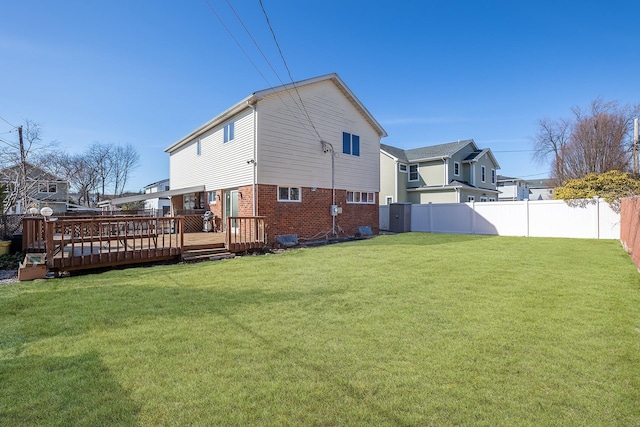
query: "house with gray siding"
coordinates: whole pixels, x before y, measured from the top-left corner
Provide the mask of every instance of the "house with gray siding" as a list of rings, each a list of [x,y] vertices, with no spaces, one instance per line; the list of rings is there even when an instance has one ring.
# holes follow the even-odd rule
[[[489,148],[478,148],[475,142],[471,139],[407,150],[384,144],[380,148],[380,205],[405,202],[417,204],[432,203],[457,203],[473,201],[496,201],[499,193],[497,189],[497,171],[500,166]]]

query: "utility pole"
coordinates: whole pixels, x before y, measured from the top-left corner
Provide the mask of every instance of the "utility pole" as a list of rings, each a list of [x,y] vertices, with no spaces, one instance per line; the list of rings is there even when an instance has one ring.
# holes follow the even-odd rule
[[[633,150],[633,154],[634,170],[633,168],[634,177],[638,178],[639,170],[638,148],[639,140],[639,119],[635,117],[634,122],[634,135]]]
[[[20,187],[21,203],[21,212],[26,212],[27,208],[27,200],[26,177],[27,173],[26,162],[26,157],[24,148],[23,133],[23,129],[21,125],[18,128],[19,141],[20,159],[20,176],[19,183]]]

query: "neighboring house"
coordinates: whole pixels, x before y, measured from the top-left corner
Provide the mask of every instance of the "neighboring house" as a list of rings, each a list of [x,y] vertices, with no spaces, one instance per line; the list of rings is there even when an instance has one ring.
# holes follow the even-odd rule
[[[552,200],[554,195],[554,190],[555,188],[552,184],[552,179],[538,179],[534,180],[526,180],[529,188],[529,200]]]
[[[356,235],[359,226],[370,226],[375,233],[378,228],[379,157],[380,141],[387,133],[336,73],[255,92],[193,131],[166,149],[170,156],[171,210],[208,208],[225,222],[225,218],[232,216],[260,216],[265,218],[269,241],[273,243],[276,235],[297,234],[300,239],[318,239],[334,235]]]
[[[473,140],[465,140],[443,144],[406,150],[381,143],[380,154],[381,185],[380,200],[381,205],[399,202],[407,202],[415,204],[434,203],[457,203],[473,201],[481,202],[498,200],[497,175],[499,165],[489,148],[478,148]]]
[[[171,204],[168,196],[153,197],[154,193],[158,193],[168,191],[170,190],[170,181],[169,178],[150,184],[144,187],[144,193],[150,195],[149,198],[144,200],[144,209],[153,211],[158,216],[163,216],[170,213],[170,208]]]
[[[28,163],[25,165],[26,173],[25,185],[27,200],[26,206],[22,206],[22,193],[20,189],[21,183],[21,164],[0,170],[0,182],[7,186],[7,196],[5,200],[4,212],[8,214],[24,214],[29,208],[34,206],[40,209],[46,206],[51,207],[55,213],[63,213],[67,211],[68,192],[69,186],[68,182],[45,171],[37,166]]]
[[[516,201],[530,199],[529,188],[527,181],[520,178],[509,177],[498,175],[497,182],[497,189],[501,192],[498,196],[498,201]]]

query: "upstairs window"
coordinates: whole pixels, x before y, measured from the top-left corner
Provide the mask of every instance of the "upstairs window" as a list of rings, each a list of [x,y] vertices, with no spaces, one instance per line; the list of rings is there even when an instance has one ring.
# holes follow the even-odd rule
[[[343,133],[343,154],[349,154],[355,156],[360,156],[360,141],[359,136],[344,132]]]
[[[56,193],[57,191],[57,183],[52,183],[42,182],[38,184],[38,192],[41,193]]]
[[[481,166],[481,181],[484,182],[486,181],[486,168],[485,166]]]
[[[468,202],[473,202],[475,201],[475,197],[473,196],[468,196],[467,199]]]
[[[495,169],[491,169],[491,183],[494,184],[496,183],[496,173]]]
[[[226,143],[234,139],[234,122],[230,122],[224,126],[224,143]]]
[[[409,165],[409,170],[408,181],[418,181],[419,177],[418,170],[418,165]]]
[[[301,191],[300,187],[278,187],[278,201],[291,202],[301,202]]]
[[[402,172],[406,173],[407,171],[407,165],[405,164],[401,164],[397,165],[399,166],[399,171]]]
[[[459,176],[460,174],[460,163],[458,162],[454,162],[454,176]]]

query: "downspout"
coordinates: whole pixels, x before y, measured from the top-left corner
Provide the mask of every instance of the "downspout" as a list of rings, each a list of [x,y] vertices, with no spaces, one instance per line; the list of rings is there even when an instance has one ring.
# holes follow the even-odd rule
[[[257,109],[256,104],[251,104],[248,100],[246,104],[250,105],[253,110],[253,160],[252,164],[253,168],[252,195],[252,213],[254,217],[257,216],[257,182],[257,134]]]
[[[443,165],[444,174],[443,187],[447,185],[448,183],[448,165],[445,157],[442,157]]]
[[[394,179],[394,202],[399,202],[398,197],[398,183],[400,171],[399,170],[399,164],[396,160],[395,164]]]
[[[321,139],[322,148],[325,153],[330,151],[331,155],[332,175],[332,206],[336,206],[335,185],[335,154],[334,149],[332,144]],[[332,214],[332,236],[334,237],[336,236],[335,227],[336,215]]]

